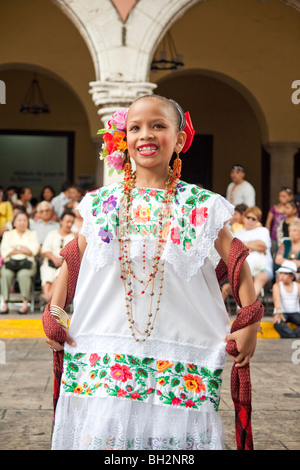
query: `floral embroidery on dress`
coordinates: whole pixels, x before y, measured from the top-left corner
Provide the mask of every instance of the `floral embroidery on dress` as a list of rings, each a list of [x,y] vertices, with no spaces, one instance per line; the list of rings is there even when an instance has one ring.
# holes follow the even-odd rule
[[[211,370],[191,363],[185,364],[179,361],[157,360],[153,358],[141,358],[129,355],[119,354],[106,354],[102,355],[83,353],[72,354],[65,351],[64,358],[64,371],[62,379],[62,385],[65,392],[77,395],[93,395],[98,394],[133,400],[145,401],[152,395],[162,404],[199,410],[205,402],[210,402],[216,411],[218,408],[222,369]]]
[[[208,214],[208,209],[206,203],[213,193],[207,190],[180,181],[177,185],[173,209],[173,215],[170,216],[170,221],[165,225],[163,235],[165,238],[169,237],[172,243],[181,247],[185,251],[190,251],[197,236],[197,229],[205,224]],[[115,238],[119,237],[120,207],[123,196],[122,184],[117,186],[113,185],[109,186],[90,193],[92,200],[92,215],[95,220],[96,224],[100,226],[98,235],[104,243],[109,243]],[[144,188],[134,189],[134,198],[132,216],[134,224],[131,228],[131,234],[145,237],[150,236],[155,237],[163,199],[164,191],[159,189]],[[116,196],[119,189],[119,197]]]

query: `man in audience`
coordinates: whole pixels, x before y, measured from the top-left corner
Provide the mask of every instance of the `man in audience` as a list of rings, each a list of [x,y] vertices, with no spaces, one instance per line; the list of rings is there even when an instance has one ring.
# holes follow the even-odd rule
[[[30,220],[30,228],[36,231],[37,233],[40,245],[42,245],[48,233],[51,231],[59,228],[60,224],[52,219],[53,213],[53,209],[52,204],[46,201],[43,201],[38,205],[37,210],[38,220]]]
[[[255,206],[255,191],[253,187],[249,182],[245,180],[245,172],[244,168],[240,165],[234,165],[231,170],[230,174],[232,182],[228,185],[226,193],[226,198],[229,202],[235,206],[239,204],[244,204],[250,207]]]
[[[69,183],[65,182],[62,186],[60,194],[59,194],[52,199],[51,202],[53,206],[54,211],[57,216],[58,220],[59,220],[65,210],[65,207],[68,202],[70,202],[69,189],[71,185]]]

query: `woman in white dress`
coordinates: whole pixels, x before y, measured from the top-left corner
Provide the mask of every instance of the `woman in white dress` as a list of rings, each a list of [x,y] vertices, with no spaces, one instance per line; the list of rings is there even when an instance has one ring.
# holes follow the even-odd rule
[[[15,277],[18,282],[23,301],[22,305],[18,311],[19,314],[27,314],[29,307],[29,303],[31,296],[31,290],[33,279],[36,273],[36,256],[39,250],[39,244],[37,234],[35,231],[29,229],[29,218],[27,214],[21,211],[16,213],[13,222],[13,229],[5,232],[2,240],[0,253],[4,261],[1,271],[1,293],[3,297],[3,306],[0,314],[6,314],[9,312],[8,305],[11,285]]]
[[[168,167],[172,155],[188,149],[193,134],[182,129],[187,129],[183,112],[175,102],[154,95],[137,99],[127,111],[114,113],[109,132],[104,133],[105,148],[103,155],[110,166],[125,173],[124,182],[107,186],[86,195],[78,208],[84,220],[78,243],[82,258],[73,305],[74,309],[66,343],[62,345],[48,338],[46,342],[57,350],[65,349],[59,400],[56,407],[52,449],[222,449],[224,444],[222,424],[218,412],[222,372],[225,362],[226,340],[235,339],[239,353],[235,359],[237,369],[248,363],[255,350],[258,323],[253,324],[230,334],[230,325],[210,256],[216,250],[227,263],[232,237],[224,225],[231,219],[233,207],[222,197],[200,188],[180,181],[180,160],[177,155],[172,172]],[[65,306],[68,269],[64,262],[49,310],[54,314]],[[241,272],[239,295],[243,305],[252,305],[256,298],[249,268],[245,262]],[[127,148],[137,168],[133,175],[127,154]]]

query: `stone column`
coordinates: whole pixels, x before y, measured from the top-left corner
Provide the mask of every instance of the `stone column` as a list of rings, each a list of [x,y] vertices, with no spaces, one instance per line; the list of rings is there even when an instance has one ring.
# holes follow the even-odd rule
[[[270,155],[270,203],[273,204],[278,200],[278,193],[281,187],[285,186],[293,188],[294,180],[294,156],[299,150],[300,146],[300,142],[271,142],[264,145],[266,150]]]
[[[94,103],[98,109],[98,113],[101,119],[103,127],[105,126],[112,115],[117,110],[127,108],[137,98],[144,95],[152,94],[157,85],[149,82],[129,82],[119,81],[117,82],[101,81],[90,82],[90,91]],[[102,183],[99,178],[96,183],[100,186],[109,184],[120,181],[123,177],[116,174],[111,177],[108,174],[108,169],[106,164],[104,163],[102,171],[101,168],[103,162],[99,161],[97,169],[97,175],[96,179],[101,177],[102,173]],[[99,147],[98,156],[101,149],[101,138],[99,135]],[[97,138],[93,139],[94,144],[97,142]]]
[[[100,157],[100,153],[102,144],[100,136],[99,136],[91,138],[92,142],[96,155],[96,173],[95,178],[96,188],[98,188],[102,186],[103,185],[103,181],[104,163],[99,157]]]

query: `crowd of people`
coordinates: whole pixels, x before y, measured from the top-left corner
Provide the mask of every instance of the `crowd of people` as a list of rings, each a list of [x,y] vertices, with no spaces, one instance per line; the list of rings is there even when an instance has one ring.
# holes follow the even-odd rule
[[[0,187],[0,266],[2,306],[0,313],[5,314],[9,313],[9,305],[10,293],[17,289],[21,292],[23,302],[18,312],[25,315],[28,311],[31,295],[32,283],[39,286],[41,290],[41,296],[40,300],[42,305],[50,301],[60,269],[62,262],[60,251],[70,241],[79,235],[82,222],[80,215],[76,209],[85,192],[83,188],[71,184],[65,183],[57,196],[52,186],[46,186],[42,189],[39,200],[34,200],[30,187],[17,188],[13,187],[4,188]]]
[[[255,191],[253,187],[245,178],[245,172],[243,167],[239,165],[233,165],[231,172],[231,182],[228,187],[226,196],[229,201],[235,205],[235,212],[230,223],[230,229],[234,236],[240,239],[250,251],[247,260],[253,277],[256,295],[260,296],[264,288],[269,285],[272,293],[274,308],[273,322],[275,328],[281,337],[300,337],[300,307],[299,302],[300,294],[300,232],[299,201],[297,195],[294,195],[291,188],[283,187],[279,190],[277,203],[271,206],[268,212],[264,227],[262,223],[262,211],[255,203]],[[222,285],[222,295],[224,302],[231,293],[229,282]]]
[[[14,188],[16,187],[0,188],[0,252],[2,308],[1,314],[7,314],[9,310],[8,303],[13,281],[17,281],[23,300],[19,313],[27,314],[32,282],[36,282],[37,277],[41,288],[41,303],[50,302],[62,262],[59,252],[70,240],[79,235],[82,223],[82,219],[76,208],[86,192],[83,188],[65,182],[57,196],[52,186],[46,186],[42,189],[39,200],[34,200],[30,187]],[[300,337],[300,317],[298,288],[300,284],[300,228],[299,203],[290,188],[284,187],[279,190],[277,203],[270,207],[264,226],[262,222],[262,211],[255,203],[256,198],[255,189],[245,178],[245,169],[240,165],[233,165],[230,175],[231,180],[226,192],[226,199],[234,205],[235,211],[229,225],[230,231],[246,245],[250,253],[247,259],[253,277],[256,295],[260,296],[266,286],[270,286],[274,304],[274,327],[282,337]],[[222,295],[224,302],[231,293],[229,282],[225,282],[222,287]],[[298,297],[288,307],[285,298],[292,295]],[[298,328],[290,328],[287,324],[291,317]]]

